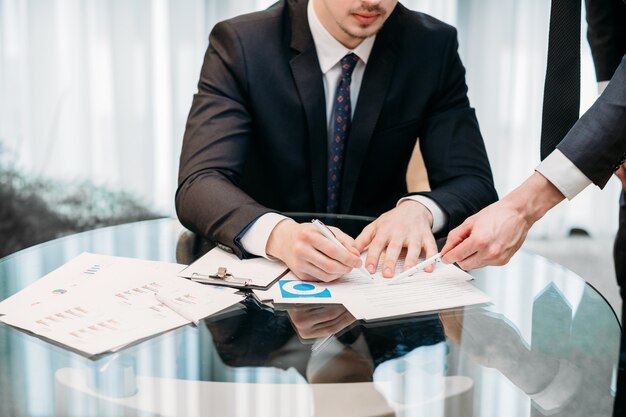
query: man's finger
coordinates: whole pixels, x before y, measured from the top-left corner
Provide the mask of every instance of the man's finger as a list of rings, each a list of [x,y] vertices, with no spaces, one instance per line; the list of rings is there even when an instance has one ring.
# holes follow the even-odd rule
[[[463,260],[458,262],[459,267],[466,271],[476,269],[488,265],[488,264],[482,261],[478,253],[474,253],[473,255],[467,257]]]
[[[445,244],[441,251],[442,257],[446,263],[453,263],[446,260],[445,256],[449,251],[456,247],[462,242],[468,238],[471,234],[472,227],[472,223],[468,219],[456,228],[449,233]]]
[[[442,257],[445,263],[451,264],[452,263],[458,263],[465,260],[476,253],[478,249],[475,244],[474,240],[471,236],[464,240],[449,251]]]
[[[306,260],[328,274],[338,275],[342,275],[351,271],[353,267],[337,260],[319,251],[313,250],[309,255]]]
[[[383,241],[376,240],[369,244],[368,253],[366,258],[365,267],[370,274],[374,274],[378,267],[380,259],[383,249],[386,244],[387,243]]]
[[[338,245],[318,232],[316,232],[311,238],[311,244],[316,251],[318,251],[327,257],[338,262],[351,269],[361,265],[361,261],[359,255],[350,251],[350,250],[343,245]],[[323,259],[316,257],[313,253],[309,256],[311,261],[323,269],[328,272],[335,272],[326,267],[322,267],[322,264],[317,262],[323,262]]]
[[[330,282],[335,280],[344,274],[338,273],[331,274],[326,272],[313,263],[307,262],[300,272],[292,271],[301,279],[307,281],[315,281]]]
[[[360,256],[360,253],[356,246],[355,241],[352,237],[348,235],[338,228],[334,227],[330,227],[337,239],[341,242],[344,247],[357,256]]]
[[[396,268],[396,264],[403,247],[402,241],[392,240],[387,246],[385,253],[385,259],[383,265],[382,273],[384,278],[390,278],[394,276]]]
[[[374,221],[365,227],[357,237],[355,241],[356,248],[359,252],[363,252],[367,246],[372,242],[375,233],[376,225]]]
[[[430,235],[424,237],[424,246],[425,260],[437,254],[437,247],[436,242],[434,236]],[[435,267],[434,263],[425,268],[424,271],[429,273],[433,271]]]
[[[417,239],[413,239],[408,243],[403,270],[403,272],[414,266],[418,263],[419,257],[421,250],[421,242]]]

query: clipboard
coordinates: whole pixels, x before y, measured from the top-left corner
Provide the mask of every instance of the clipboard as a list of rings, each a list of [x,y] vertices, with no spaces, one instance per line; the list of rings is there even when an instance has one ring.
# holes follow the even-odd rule
[[[290,271],[285,264],[279,261],[271,261],[264,258],[240,259],[235,255],[217,247],[208,252],[179,273],[180,277],[187,278],[199,283],[226,286],[241,289],[251,289],[266,290]]]

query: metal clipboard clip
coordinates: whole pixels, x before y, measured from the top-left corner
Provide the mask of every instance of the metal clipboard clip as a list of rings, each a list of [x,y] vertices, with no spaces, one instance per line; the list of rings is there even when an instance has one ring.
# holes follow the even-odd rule
[[[234,276],[228,272],[226,267],[218,267],[217,273],[208,275],[193,272],[191,279],[196,282],[223,285],[241,288],[242,287],[250,287],[253,281],[251,279],[239,278]]]

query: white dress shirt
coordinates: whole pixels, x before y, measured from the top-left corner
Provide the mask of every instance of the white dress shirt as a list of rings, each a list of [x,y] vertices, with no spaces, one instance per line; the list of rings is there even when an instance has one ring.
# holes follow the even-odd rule
[[[309,1],[307,11],[308,22],[316,49],[321,71],[323,75],[323,81],[325,93],[328,137],[333,138],[332,115],[335,91],[341,74],[341,68],[340,61],[346,54],[353,53],[359,57],[359,61],[356,65],[351,77],[350,96],[353,115],[356,106],[365,68],[375,41],[376,35],[364,39],[355,49],[349,49],[336,40],[326,29],[318,19],[313,6],[313,1]],[[241,243],[246,252],[259,256],[268,257],[265,251],[266,244],[272,231],[276,225],[287,217],[276,213],[267,213],[257,219],[241,239]],[[409,196],[400,200],[412,199],[421,203],[433,214],[433,225],[432,229],[434,233],[442,229],[447,222],[447,215],[436,202],[426,196]]]
[[[572,199],[584,189],[593,182],[588,178],[559,150],[555,149],[552,153],[547,156],[539,165],[536,170],[552,183],[568,200]]]

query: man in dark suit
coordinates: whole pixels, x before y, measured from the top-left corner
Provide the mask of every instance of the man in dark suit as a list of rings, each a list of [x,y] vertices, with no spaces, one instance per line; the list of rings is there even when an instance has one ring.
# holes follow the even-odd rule
[[[369,245],[366,267],[375,268],[384,249],[386,275],[390,277],[402,248],[407,250],[406,268],[416,263],[420,254],[428,256],[437,252],[433,232],[443,235],[470,215],[497,199],[488,160],[473,109],[469,106],[463,68],[457,52],[456,30],[429,16],[408,10],[394,0],[285,0],[263,11],[220,22],[212,31],[199,82],[199,90],[193,100],[182,147],[176,205],[178,217],[187,228],[234,251],[239,257],[264,256],[280,258],[302,279],[332,280],[362,263],[357,254]],[[276,212],[330,212],[379,217],[355,240],[335,228],[335,234],[345,247],[335,245],[309,224],[298,224]],[[432,191],[407,196],[405,177],[407,165],[418,136]]]

